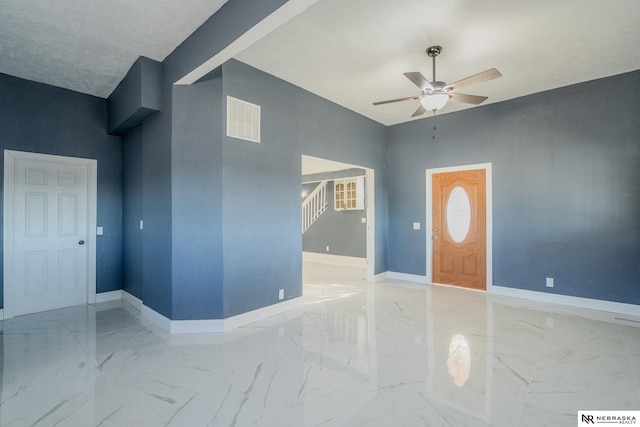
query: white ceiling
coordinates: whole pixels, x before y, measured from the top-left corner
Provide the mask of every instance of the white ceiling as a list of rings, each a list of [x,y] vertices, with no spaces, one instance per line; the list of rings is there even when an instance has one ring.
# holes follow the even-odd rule
[[[325,172],[339,171],[348,169],[353,168],[359,166],[340,162],[334,161],[310,156],[302,155],[302,175],[307,175]]]
[[[11,75],[105,98],[109,96],[138,57],[145,56],[161,62],[183,41],[223,5],[226,0],[0,0],[0,72]]]
[[[424,52],[428,46],[438,44],[444,48],[438,59],[438,79],[449,83],[496,66],[504,74],[502,78],[466,89],[465,93],[490,96],[486,104],[585,81],[640,69],[640,0],[517,0],[320,0],[236,56],[240,60],[384,124],[407,122],[417,106],[417,100],[374,107],[371,102],[419,94],[418,89],[401,74],[408,71],[420,71],[431,80],[431,62]],[[0,72],[102,97],[108,97],[139,55],[161,61],[190,34],[224,4],[227,0],[0,0]],[[462,104],[450,103],[440,114],[468,107]],[[289,0],[303,8],[317,0]]]
[[[419,89],[403,76],[403,72],[420,71],[431,81],[431,60],[424,51],[431,45],[442,45],[443,51],[437,60],[437,78],[450,83],[494,67],[502,72],[503,78],[465,89],[464,93],[489,96],[483,105],[572,84],[640,69],[640,0],[531,0],[527,1],[491,0],[321,0],[235,57],[240,60],[386,125],[408,121],[419,103],[415,100],[373,107],[372,102],[420,94]],[[455,111],[469,106],[450,102],[441,113]]]

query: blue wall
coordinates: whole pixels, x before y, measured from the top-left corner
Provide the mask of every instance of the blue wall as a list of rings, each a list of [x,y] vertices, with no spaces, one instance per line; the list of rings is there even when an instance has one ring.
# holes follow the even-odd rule
[[[147,118],[158,112],[161,106],[162,76],[162,64],[158,62],[145,57],[139,57],[132,66],[124,78],[108,98],[108,130],[110,134],[121,135],[138,126]]]
[[[142,169],[141,179],[133,176],[133,182],[140,182],[144,225],[141,248],[136,238],[127,239],[124,258],[141,266],[142,291],[136,288],[139,273],[128,263],[125,287],[140,295],[145,305],[170,319],[195,319],[228,317],[278,302],[278,289],[285,289],[285,299],[301,296],[301,248],[299,195],[301,154],[317,151],[327,158],[348,161],[365,158],[364,164],[379,169],[378,187],[383,191],[377,207],[380,212],[379,243],[376,255],[379,270],[384,271],[386,264],[386,219],[384,158],[386,151],[382,126],[285,83],[233,61],[223,67],[223,95],[216,95],[215,83],[201,82],[190,88],[173,87],[173,82],[224,48],[239,35],[283,4],[285,0],[231,0],[163,61],[162,110],[140,125],[141,160],[137,158],[139,150],[125,151],[127,170]],[[226,93],[269,106],[263,112],[263,144],[229,141],[222,135],[224,119],[215,112],[224,107]],[[125,228],[133,230],[139,223],[135,206],[131,213],[127,212]],[[280,189],[265,204],[266,185]],[[123,142],[137,141],[138,134],[132,131]],[[211,190],[204,198],[195,185]],[[300,115],[305,113],[317,116],[312,122]],[[221,212],[221,227],[216,229],[217,212]],[[265,88],[259,83],[266,80],[275,88]],[[320,151],[315,149],[316,143],[325,145]],[[215,72],[213,82],[221,77]]]
[[[141,211],[146,225],[141,235],[126,242],[125,258],[141,268],[127,267],[125,287],[140,295],[145,305],[172,319],[224,318],[276,303],[279,289],[285,289],[285,299],[301,296],[300,156],[305,154],[375,169],[376,219],[376,274],[387,270],[425,275],[425,233],[411,231],[411,222],[425,222],[424,177],[426,168],[492,161],[494,168],[494,283],[501,285],[546,291],[544,277],[555,276],[557,285],[552,292],[637,303],[638,292],[630,280],[639,272],[633,261],[638,259],[638,199],[629,182],[638,182],[638,174],[629,164],[638,164],[638,126],[628,111],[638,111],[638,96],[632,91],[621,93],[619,87],[637,87],[639,74],[635,73],[434,118],[438,126],[436,141],[431,139],[433,118],[388,128],[276,78],[232,59],[206,79],[189,88],[173,87],[173,82],[224,48],[240,34],[281,5],[283,0],[260,1],[231,0],[163,62],[162,109],[123,139],[134,146],[125,149],[126,180],[139,184],[142,202],[125,216],[125,230],[137,227]],[[262,106],[262,144],[229,138],[224,135],[225,99],[227,94]],[[614,232],[616,241],[606,240],[605,233]],[[605,239],[607,243],[597,248],[593,241]],[[591,107],[605,99],[602,110]],[[130,174],[138,167],[141,175]]]
[[[386,150],[383,126],[289,84],[236,61],[229,61],[208,79],[191,86],[177,86],[164,93],[162,111],[125,136],[125,228],[132,233],[125,242],[125,289],[142,299],[145,305],[172,319],[225,318],[276,303],[279,289],[284,289],[285,300],[302,296],[301,263],[302,247],[300,205],[301,155],[308,154],[359,164],[375,169],[377,194],[377,270],[386,270]],[[227,94],[262,105],[262,144],[224,137],[224,122]],[[136,229],[142,212],[145,226],[141,235]],[[142,197],[141,208],[131,198]],[[165,67],[165,76],[173,75]]]
[[[640,304],[640,178],[640,74],[640,70],[631,73],[571,86],[482,107],[390,127],[388,132],[389,190],[389,271],[426,275],[426,246],[424,233],[411,230],[411,222],[425,220],[425,168],[491,162],[493,166],[493,264],[494,284],[504,286],[613,301]],[[555,288],[545,288],[545,277],[555,277]],[[432,139],[434,123],[436,139]]]
[[[361,218],[366,218],[366,210],[347,210],[335,211],[334,206],[334,181],[330,179],[327,183],[326,191],[327,209],[303,234],[303,251],[307,252],[366,258],[366,224],[361,222]],[[317,183],[312,184],[303,184],[302,188],[309,193],[315,189]],[[329,251],[326,251],[326,246],[329,246]]]
[[[220,77],[188,86],[176,86],[173,91],[173,105],[172,196],[173,288],[173,319],[201,319],[222,318],[223,264],[222,177],[222,134],[223,130],[222,83]]]
[[[124,197],[128,201],[124,228],[135,234],[125,241],[125,288],[141,298],[146,306],[171,319],[192,319],[228,317],[278,302],[278,289],[285,289],[285,299],[301,296],[300,176],[302,154],[321,155],[326,158],[361,164],[376,169],[378,227],[376,258],[378,271],[386,270],[386,185],[384,127],[354,113],[235,61],[226,64],[210,78],[189,88],[173,87],[175,81],[224,48],[238,36],[283,4],[285,0],[231,0],[163,61],[162,110],[124,137],[124,143],[133,145],[124,149],[127,186]],[[256,144],[223,137],[226,93],[263,105],[263,144]],[[144,220],[144,232],[137,232],[140,211]],[[136,205],[129,197],[141,197],[141,206]],[[222,93],[215,87],[222,74]],[[269,194],[266,187],[279,189]]]
[[[285,299],[302,296],[301,273],[301,257],[302,249],[300,196],[301,158],[303,154],[369,167],[375,170],[376,196],[376,272],[386,271],[386,149],[384,126],[283,81],[232,59],[224,64],[222,70],[223,93],[261,106],[262,118],[262,140],[261,144],[224,137],[223,150],[223,169],[224,299],[224,315],[227,317],[278,302],[277,297],[279,288],[285,289]]]
[[[203,304],[192,292],[194,288],[184,286],[186,282],[182,279],[174,282],[174,269],[184,257],[183,250],[187,254],[192,252],[189,246],[184,240],[175,246],[173,241],[174,233],[173,224],[183,223],[187,218],[178,218],[173,215],[189,215],[185,210],[173,209],[172,174],[183,174],[182,167],[188,167],[188,161],[173,168],[172,159],[180,158],[182,149],[189,150],[199,144],[183,147],[173,141],[175,136],[172,125],[173,113],[173,83],[225,48],[240,35],[260,21],[283,4],[286,0],[230,0],[164,60],[162,66],[162,82],[161,111],[140,124],[142,157],[137,167],[142,170],[142,208],[144,223],[141,250],[134,242],[124,250],[133,258],[136,250],[142,260],[142,300],[145,305],[166,317],[180,319],[190,315],[193,304]],[[207,269],[193,271],[190,279],[198,283],[205,283],[209,278],[203,275]],[[217,313],[216,307],[200,308],[193,311],[198,318],[202,317],[204,312]],[[133,227],[129,221],[135,221],[136,227],[140,219],[130,217],[125,227]],[[175,278],[184,277],[184,272],[178,272]],[[198,206],[195,199],[189,206]],[[199,134],[197,127],[189,130]],[[188,109],[188,105],[182,105],[182,109]],[[207,224],[194,224],[194,226],[204,226]],[[186,158],[191,155],[185,151]]]
[[[6,149],[93,159],[97,160],[98,187],[97,192],[97,225],[104,227],[104,235],[97,237],[96,259],[97,293],[120,289],[122,285],[122,188],[121,137],[107,135],[107,101],[96,97],[0,74],[0,122],[2,129],[0,136],[0,151]],[[0,181],[4,172],[0,172]]]
[[[140,166],[142,161],[142,127],[140,126],[122,136],[123,184],[123,289],[139,299],[143,299],[142,248],[142,236],[143,230],[140,230],[139,221],[143,219],[142,200],[143,193],[142,182],[142,170]]]

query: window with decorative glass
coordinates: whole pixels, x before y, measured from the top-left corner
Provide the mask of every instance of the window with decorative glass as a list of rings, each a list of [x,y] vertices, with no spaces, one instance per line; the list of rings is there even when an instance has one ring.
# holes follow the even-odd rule
[[[342,180],[338,180],[334,181],[334,208],[336,211],[345,210],[364,210],[364,177],[355,177]]]

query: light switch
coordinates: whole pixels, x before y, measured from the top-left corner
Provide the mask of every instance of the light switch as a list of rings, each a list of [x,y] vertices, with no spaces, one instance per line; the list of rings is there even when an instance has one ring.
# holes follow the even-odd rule
[[[420,222],[414,222],[413,225],[413,230],[419,230],[421,229],[421,225]]]
[[[367,221],[366,217],[362,217],[361,219],[361,223],[363,223],[363,224],[367,222]]]
[[[139,227],[140,230],[143,230],[143,220],[140,220]]]
[[[103,227],[100,226],[96,228],[96,234],[99,236],[103,235]]]

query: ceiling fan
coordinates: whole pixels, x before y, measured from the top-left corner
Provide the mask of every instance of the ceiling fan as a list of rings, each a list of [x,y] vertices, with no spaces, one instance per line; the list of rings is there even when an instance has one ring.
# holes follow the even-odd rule
[[[419,95],[383,101],[375,102],[372,105],[380,105],[414,99],[420,100],[420,105],[417,110],[413,113],[412,117],[420,116],[427,111],[431,111],[435,114],[436,111],[444,107],[449,100],[468,104],[479,105],[489,97],[484,96],[470,95],[458,93],[457,90],[488,81],[501,77],[503,75],[495,68],[493,68],[450,84],[436,80],[436,58],[442,51],[442,46],[431,46],[426,51],[427,55],[432,58],[433,66],[433,81],[429,82],[420,72],[408,72],[403,74],[413,83],[420,88],[421,94]]]

